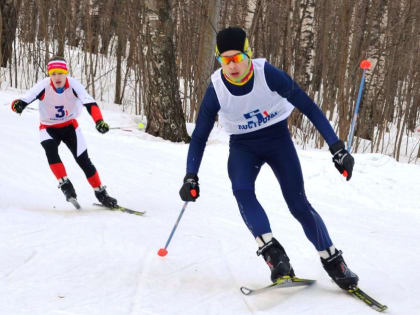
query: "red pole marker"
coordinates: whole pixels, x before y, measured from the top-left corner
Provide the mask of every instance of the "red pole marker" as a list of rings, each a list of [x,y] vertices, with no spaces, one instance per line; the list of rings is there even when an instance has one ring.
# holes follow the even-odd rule
[[[162,257],[163,257],[167,255],[168,253],[167,249],[163,248],[161,248],[160,250],[159,248],[158,255]]]
[[[343,172],[343,176],[347,178],[348,177],[348,173],[345,169]]]
[[[360,65],[361,68],[365,70],[369,69],[371,66],[371,62],[368,60],[363,60]]]

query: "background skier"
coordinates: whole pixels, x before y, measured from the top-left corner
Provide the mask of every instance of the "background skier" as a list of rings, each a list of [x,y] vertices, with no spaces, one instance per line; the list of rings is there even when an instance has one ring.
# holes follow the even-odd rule
[[[72,153],[76,161],[86,175],[88,181],[93,188],[96,198],[105,206],[113,209],[117,204],[117,200],[109,196],[100,179],[99,174],[89,158],[85,141],[80,128],[76,119],[85,106],[96,124],[96,129],[102,134],[109,131],[109,126],[104,121],[100,109],[95,101],[77,80],[68,76],[68,67],[64,58],[55,56],[48,63],[48,77],[40,81],[34,86],[22,97],[13,101],[11,107],[14,112],[21,114],[27,105],[39,99],[40,127],[40,140],[46,154],[50,168],[58,180],[59,186],[64,194],[67,201],[74,202],[77,197],[74,187],[68,177],[58,152],[58,147],[62,140]]]

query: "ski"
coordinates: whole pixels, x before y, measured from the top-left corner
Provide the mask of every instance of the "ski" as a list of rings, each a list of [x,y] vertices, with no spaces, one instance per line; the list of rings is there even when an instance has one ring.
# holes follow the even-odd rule
[[[363,291],[358,287],[355,287],[357,288],[347,290],[348,293],[359,299],[369,306],[375,310],[379,312],[383,312],[384,311],[388,308],[387,306],[380,303],[371,297]]]
[[[76,198],[71,197],[71,199],[70,197],[67,201],[71,203],[76,209],[80,210],[81,207],[79,203]]]
[[[141,216],[145,214],[147,212],[134,210],[128,208],[117,205],[113,208],[110,208],[98,203],[94,203],[95,206],[98,206],[108,210],[115,211],[119,211],[127,213]]]
[[[251,295],[256,295],[273,289],[280,288],[292,287],[301,286],[308,286],[314,283],[316,280],[308,279],[304,279],[296,277],[285,276],[276,280],[276,282],[261,288],[253,289],[245,287],[241,287],[240,289],[243,294],[248,296]],[[376,311],[381,312],[385,311],[388,307],[380,303],[367,294],[358,287],[347,290],[348,293],[359,299]]]
[[[252,289],[245,287],[241,287],[240,289],[243,294],[248,296],[250,295],[254,295],[258,294],[277,288],[293,287],[302,286],[308,286],[314,283],[316,281],[311,279],[306,279],[295,277],[285,276],[283,277],[278,279],[273,283],[264,287],[263,287],[256,289]]]

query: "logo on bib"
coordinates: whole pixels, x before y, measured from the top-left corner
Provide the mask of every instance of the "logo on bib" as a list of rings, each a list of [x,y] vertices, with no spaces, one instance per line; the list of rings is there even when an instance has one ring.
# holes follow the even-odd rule
[[[265,124],[278,115],[278,112],[269,113],[265,110],[262,114],[259,109],[258,109],[245,114],[244,115],[245,119],[248,119],[247,124],[242,124],[238,125],[239,130],[244,130],[256,128],[261,126]]]

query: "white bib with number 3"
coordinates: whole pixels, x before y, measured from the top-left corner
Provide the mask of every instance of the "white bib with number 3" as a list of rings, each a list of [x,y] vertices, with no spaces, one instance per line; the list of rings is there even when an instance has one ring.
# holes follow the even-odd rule
[[[82,107],[80,100],[75,96],[72,89],[70,88],[65,89],[61,94],[58,94],[51,85],[45,86],[45,94],[43,99],[39,103],[40,120],[42,124],[46,124],[47,125],[63,123],[72,119],[77,118],[80,114]]]
[[[77,118],[80,114],[84,104],[96,103],[94,99],[90,96],[82,85],[75,79],[68,76],[66,80],[66,84],[63,92],[59,93],[55,90],[49,77],[46,78],[40,81],[28,91],[20,99],[29,104],[38,99],[39,103],[40,123],[46,125],[51,125],[64,123],[73,119]]]

